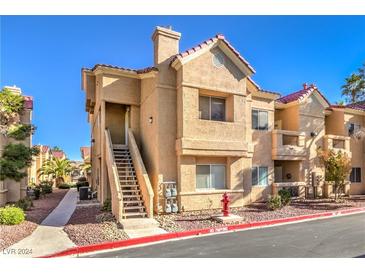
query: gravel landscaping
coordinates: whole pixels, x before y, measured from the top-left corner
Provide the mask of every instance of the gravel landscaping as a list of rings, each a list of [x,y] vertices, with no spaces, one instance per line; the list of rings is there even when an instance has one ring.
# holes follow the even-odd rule
[[[54,189],[52,193],[46,195],[46,197],[43,197],[38,200],[33,200],[33,206],[30,210],[26,211],[26,221],[18,225],[0,225],[0,251],[12,245],[30,235],[36,229],[38,224],[40,224],[59,203],[63,198],[68,190]]]
[[[323,212],[360,207],[365,207],[365,197],[354,197],[335,202],[329,199],[304,200],[302,199],[293,200],[290,205],[275,211],[267,210],[266,203],[262,202],[258,202],[244,207],[231,209],[231,213],[243,217],[243,221],[239,223],[248,223],[296,216],[305,215]],[[159,222],[161,227],[167,231],[174,232],[206,228],[221,227],[225,225],[211,219],[212,216],[220,214],[222,210],[216,209],[218,210],[206,210],[163,215],[156,216],[155,219]]]
[[[127,235],[117,224],[114,218],[110,212],[106,212],[102,211],[100,205],[87,206],[77,207],[75,211],[70,219],[68,224],[64,227],[64,231],[68,234],[69,238],[78,246],[81,246],[99,243],[119,240],[128,239]]]
[[[30,210],[26,211],[26,219],[31,222],[33,222],[39,224],[52,212],[54,208],[56,208],[59,203],[63,198],[68,191],[68,189],[53,189],[53,192],[49,194],[46,194],[46,196],[39,199],[40,200],[35,200],[33,201],[33,205],[34,205]]]

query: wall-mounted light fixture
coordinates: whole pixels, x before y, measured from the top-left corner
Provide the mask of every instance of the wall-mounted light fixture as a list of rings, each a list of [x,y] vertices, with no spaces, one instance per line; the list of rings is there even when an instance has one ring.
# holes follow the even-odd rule
[[[151,125],[153,122],[153,117],[151,115],[148,120],[148,121]]]

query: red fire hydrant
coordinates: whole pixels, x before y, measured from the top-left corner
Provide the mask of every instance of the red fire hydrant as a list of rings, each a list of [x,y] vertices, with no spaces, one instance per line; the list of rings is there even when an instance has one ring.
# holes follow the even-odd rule
[[[230,201],[227,193],[224,193],[222,197],[222,200],[221,201],[223,205],[223,210],[222,208],[223,216],[225,217],[229,216],[229,203]]]

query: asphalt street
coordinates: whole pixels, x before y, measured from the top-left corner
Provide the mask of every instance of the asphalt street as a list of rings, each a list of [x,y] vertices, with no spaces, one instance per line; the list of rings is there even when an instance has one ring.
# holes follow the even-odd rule
[[[365,257],[365,213],[353,215],[319,220],[279,226],[221,234],[172,241],[139,247],[100,253],[84,256],[95,258],[99,257],[126,258],[138,258],[142,257],[149,258],[159,257],[172,258],[200,258],[223,257],[243,258],[256,257],[282,257],[286,258],[297,257]]]

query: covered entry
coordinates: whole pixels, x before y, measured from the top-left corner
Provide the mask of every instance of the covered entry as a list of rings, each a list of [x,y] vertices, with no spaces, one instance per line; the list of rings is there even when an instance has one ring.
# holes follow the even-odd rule
[[[113,145],[114,144],[120,144],[127,145],[128,138],[127,138],[129,123],[129,106],[121,104],[111,103],[107,102],[106,105],[105,127],[109,129]]]

